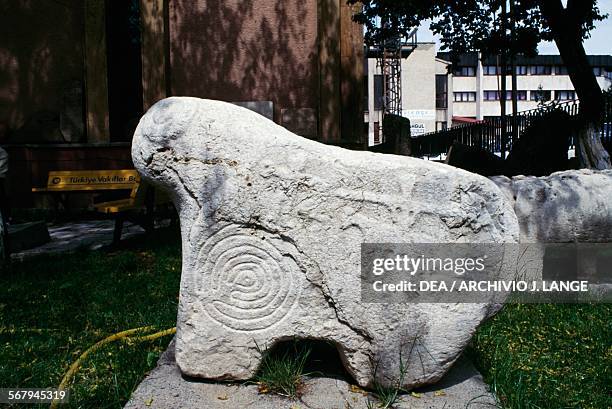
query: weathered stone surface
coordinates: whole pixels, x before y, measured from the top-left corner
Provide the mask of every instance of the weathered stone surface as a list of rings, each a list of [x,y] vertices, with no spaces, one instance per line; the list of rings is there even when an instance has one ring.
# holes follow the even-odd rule
[[[517,215],[520,227],[520,243],[525,244],[521,251],[529,268],[522,268],[524,280],[545,280],[544,265],[546,260],[554,250],[545,243],[608,243],[612,241],[612,204],[609,200],[612,196],[612,171],[595,171],[583,169],[557,172],[545,177],[521,176],[510,178],[503,176],[496,176],[491,178],[500,188]],[[597,275],[592,272],[596,270],[597,258],[581,258],[576,278],[589,281],[589,295],[602,300],[610,298],[610,285],[598,283]]]
[[[584,169],[558,172],[545,177],[517,176],[511,179],[503,176],[497,176],[491,178],[502,190],[516,213],[520,226],[520,243],[555,242],[612,242],[612,171],[594,171]]]
[[[504,173],[504,160],[492,153],[482,148],[470,146],[455,142],[449,150],[445,163],[452,166],[485,176],[489,176],[500,175]]]
[[[299,401],[276,395],[258,393],[258,385],[246,383],[231,384],[227,383],[201,382],[197,380],[182,377],[176,365],[174,354],[174,342],[171,342],[168,348],[159,359],[157,367],[151,371],[133,393],[123,409],[287,409],[291,408],[310,409],[366,409],[379,406],[379,402],[376,398],[360,389],[352,387],[346,379],[326,377],[306,377],[303,393]],[[496,407],[496,400],[478,372],[466,358],[462,357],[436,386],[420,390],[418,397],[403,393],[392,407],[395,409],[490,409]]]
[[[537,176],[547,176],[554,172],[570,169],[571,163],[567,156],[570,138],[576,129],[576,121],[568,113],[561,110],[554,110],[539,117],[533,117],[525,130],[521,132],[521,137],[514,144],[504,164],[504,175],[511,176],[525,174]]]
[[[146,179],[170,193],[179,212],[183,242],[183,264],[176,350],[176,362],[185,375],[215,379],[247,379],[255,373],[260,361],[260,350],[292,337],[330,340],[336,345],[348,371],[361,386],[370,386],[375,378],[388,384],[399,376],[400,356],[408,371],[403,384],[408,387],[435,382],[452,366],[489,310],[488,304],[366,304],[360,300],[360,244],[364,242],[396,242],[417,243],[440,242],[517,242],[518,226],[515,214],[494,183],[485,178],[444,165],[406,157],[350,151],[301,138],[257,114],[223,102],[185,98],[168,98],[155,104],[142,119],[133,138],[133,162]]]
[[[381,153],[403,155],[409,156],[412,152],[412,140],[410,136],[411,129],[409,119],[398,115],[390,114],[386,114],[384,117],[383,128],[384,132],[384,142],[369,148],[370,151]]]

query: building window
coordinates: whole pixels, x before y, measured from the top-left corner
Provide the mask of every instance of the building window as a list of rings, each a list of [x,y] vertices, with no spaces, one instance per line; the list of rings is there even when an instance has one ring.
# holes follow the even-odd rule
[[[494,101],[499,100],[500,94],[498,91],[484,91],[483,94],[483,99],[486,101]]]
[[[476,100],[476,92],[455,92],[454,95],[454,102],[475,102]]]
[[[565,90],[561,91],[556,91],[555,94],[555,99],[559,101],[568,101],[575,100],[576,96],[575,91],[569,90]]]
[[[603,75],[604,69],[601,67],[593,67],[593,71],[596,77],[597,76],[601,76]]]
[[[530,100],[533,101],[550,101],[551,99],[551,91],[549,90],[532,90],[530,93]]]
[[[454,69],[453,75],[459,77],[472,77],[476,76],[476,67],[474,66],[459,66]]]
[[[564,66],[555,66],[555,75],[568,75],[568,71],[566,67]]]
[[[483,74],[489,76],[498,74],[498,67],[493,65],[486,65],[484,66],[483,67]]]
[[[375,111],[379,111],[383,109],[384,103],[384,98],[383,91],[384,93],[383,80],[383,75],[374,75],[374,107]]]
[[[516,92],[517,96],[517,100],[522,101],[528,100],[527,99],[527,91],[525,90],[517,90]]]
[[[500,91],[483,91],[483,99],[486,101],[499,101],[501,96],[502,95]],[[527,100],[527,91],[519,90],[515,93],[517,93],[517,100]],[[506,91],[506,100],[511,102],[512,98],[512,91]]]
[[[492,76],[501,74],[502,68],[498,66],[494,65],[484,65],[483,68],[483,74],[488,76]],[[528,70],[527,66],[515,66],[515,70],[517,75],[527,75]],[[512,70],[512,66],[508,65],[506,68],[506,74],[511,76]]]
[[[533,75],[551,75],[552,73],[552,66],[542,65],[533,65],[535,66],[530,66],[530,74]]]
[[[516,65],[515,68],[516,75],[524,76],[528,74],[528,66],[522,65]]]
[[[436,75],[436,109],[446,109],[448,106],[448,79],[447,75]]]

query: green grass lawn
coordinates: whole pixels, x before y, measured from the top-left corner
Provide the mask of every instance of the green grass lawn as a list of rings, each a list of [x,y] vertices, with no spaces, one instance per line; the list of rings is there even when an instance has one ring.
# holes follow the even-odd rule
[[[612,408],[612,304],[593,305],[585,304],[513,304],[507,306],[497,315],[481,327],[474,338],[471,352],[477,365],[505,408],[536,409],[540,408],[563,409],[567,408],[586,409],[590,408],[605,409]]]
[[[180,248],[178,233],[166,231],[124,245],[120,251],[104,251],[40,258],[14,264],[0,273],[0,387],[56,387],[72,362],[90,346],[109,335],[131,328],[152,325],[161,330],[175,326],[180,274]],[[477,332],[470,353],[506,408],[612,408],[612,346],[612,307],[608,305],[509,305]],[[159,355],[172,337],[167,336],[156,340],[139,343],[117,342],[104,346],[86,360],[72,382],[70,408],[121,408],[146,373],[153,368]]]
[[[57,387],[70,364],[87,348],[109,335],[131,328],[152,325],[161,330],[175,326],[180,275],[180,248],[176,232],[165,231],[143,241],[130,243],[120,251],[102,251],[33,259],[20,263],[14,263],[0,273],[0,387]],[[104,346],[88,357],[74,379],[71,391],[70,408],[121,408],[147,371],[154,367],[158,357],[170,341],[171,335],[152,341],[139,343],[117,342]]]

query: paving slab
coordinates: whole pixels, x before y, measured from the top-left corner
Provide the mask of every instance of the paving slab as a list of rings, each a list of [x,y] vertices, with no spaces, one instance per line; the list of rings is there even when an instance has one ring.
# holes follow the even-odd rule
[[[19,252],[40,246],[50,241],[50,237],[46,223],[43,221],[39,221],[35,222],[32,222],[8,225],[9,240],[10,246],[12,252]]]
[[[353,386],[344,379],[318,377],[306,379],[303,396],[294,400],[277,395],[259,394],[257,385],[247,383],[239,384],[211,382],[183,377],[175,362],[174,355],[174,340],[160,358],[156,368],[149,373],[133,394],[125,409],[242,409],[368,409],[368,399],[377,407],[377,401],[367,392]],[[439,383],[433,386],[419,390],[411,394],[404,394],[393,407],[398,409],[489,409],[497,407],[495,399],[479,373],[467,359],[462,357]]]
[[[79,221],[48,225],[48,232],[51,240],[40,246],[25,250],[12,253],[10,258],[18,260],[45,254],[56,254],[67,253],[84,250],[96,250],[111,244],[113,239],[114,224],[114,220],[90,220],[86,221]],[[123,227],[122,240],[145,233],[144,229],[139,226],[126,221]]]

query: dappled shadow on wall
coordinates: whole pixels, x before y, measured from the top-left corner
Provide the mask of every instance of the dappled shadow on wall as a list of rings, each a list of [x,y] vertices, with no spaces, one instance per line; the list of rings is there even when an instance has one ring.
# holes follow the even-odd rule
[[[83,135],[82,93],[83,79],[83,52],[82,45],[83,3],[75,0],[61,2],[7,1],[0,3],[0,143],[51,142],[67,142],[80,140]]]
[[[213,2],[176,0],[169,2],[170,71],[173,95],[186,95],[230,101],[258,101],[273,100],[275,107],[275,118],[279,117],[281,108],[316,108],[318,100],[317,1],[279,0],[268,2],[258,2],[253,0]]]

